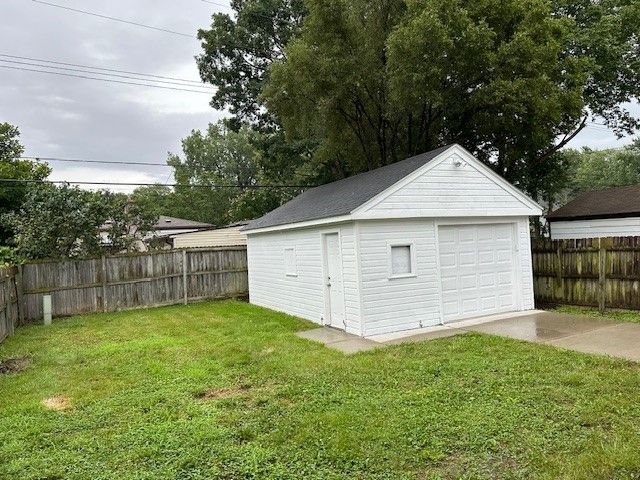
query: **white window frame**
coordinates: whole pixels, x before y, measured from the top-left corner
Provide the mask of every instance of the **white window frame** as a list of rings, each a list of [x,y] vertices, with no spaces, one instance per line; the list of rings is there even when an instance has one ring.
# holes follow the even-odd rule
[[[295,246],[293,247],[285,247],[283,251],[283,259],[285,276],[290,277],[298,277],[297,266],[297,254]],[[287,254],[288,250],[292,252],[293,260],[293,271],[287,270]]]
[[[410,278],[417,277],[417,265],[415,247],[413,242],[397,242],[393,243],[388,243],[387,246],[388,270],[388,280],[403,278]],[[393,272],[392,249],[395,247],[409,247],[410,251],[410,272],[406,273],[398,274],[394,274]]]

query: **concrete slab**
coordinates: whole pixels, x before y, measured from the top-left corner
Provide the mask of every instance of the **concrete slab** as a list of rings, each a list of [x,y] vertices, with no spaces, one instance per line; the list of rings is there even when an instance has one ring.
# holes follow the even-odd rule
[[[545,343],[559,347],[587,353],[603,354],[618,357],[636,361],[640,361],[640,325],[631,323],[621,323],[584,333],[580,333],[551,341]]]
[[[408,342],[426,341],[471,332],[495,335],[559,347],[587,353],[603,354],[640,362],[640,324],[623,323],[586,316],[563,314],[552,312],[533,311],[472,319],[449,324],[363,338],[333,328],[325,327],[296,333],[300,337],[315,341],[347,354]]]
[[[322,327],[320,328],[297,332],[297,336],[320,343],[328,347],[342,352],[347,354],[351,354],[363,351],[371,350],[383,346],[380,344],[362,337],[347,333],[343,331],[328,327]]]

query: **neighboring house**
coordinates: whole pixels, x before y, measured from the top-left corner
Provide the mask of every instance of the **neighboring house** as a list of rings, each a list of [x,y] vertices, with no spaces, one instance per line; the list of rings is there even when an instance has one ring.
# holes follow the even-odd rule
[[[406,330],[491,314],[534,309],[529,217],[542,215],[541,207],[459,146],[454,144],[384,167],[309,190],[247,226],[250,299],[252,303],[281,311],[360,335],[369,335]]]
[[[153,242],[157,245],[159,244],[165,248],[171,248],[170,236],[177,234],[193,232],[215,227],[211,224],[161,215],[156,223],[150,231],[145,234],[141,241],[138,242],[138,251],[147,251],[149,243]],[[109,243],[107,236],[109,228],[109,221],[101,229],[101,240],[104,245],[108,245]]]
[[[245,221],[229,225],[219,228],[211,228],[193,232],[175,234],[170,236],[174,248],[191,248],[214,247],[246,246],[247,242],[247,238],[245,233],[241,232],[241,228],[249,223]]]
[[[640,236],[640,185],[629,186],[582,193],[564,206],[547,215],[547,220],[550,225],[550,232],[552,240],[631,236]]]

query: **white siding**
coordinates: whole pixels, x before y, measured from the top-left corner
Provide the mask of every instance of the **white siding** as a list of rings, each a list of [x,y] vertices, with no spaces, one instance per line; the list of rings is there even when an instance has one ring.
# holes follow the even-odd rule
[[[454,166],[454,161],[462,159],[456,155],[452,155],[386,197],[368,209],[366,214],[374,216],[396,216],[394,215],[421,217],[492,215],[522,215],[523,209],[532,209],[478,168],[470,163],[459,166]]]
[[[173,238],[173,242],[174,248],[188,248],[211,247],[240,246],[247,243],[246,235],[240,231],[240,227],[223,228],[189,233],[178,235]]]
[[[345,316],[346,330],[351,333],[361,334],[359,293],[358,286],[356,244],[353,223],[343,226],[294,230],[248,235],[248,255],[250,302],[255,304],[301,317],[322,324],[325,313],[325,288],[322,249],[322,233],[339,230],[340,235],[345,302]],[[295,248],[297,276],[286,276],[285,271],[284,250],[291,247]]]
[[[440,323],[439,306],[439,290],[436,255],[436,240],[433,220],[425,219],[415,220],[391,220],[369,221],[359,223],[362,294],[362,309],[364,320],[364,335],[370,335],[411,329]],[[389,245],[395,243],[411,243],[415,250],[416,268],[415,277],[389,279]]]
[[[530,310],[535,308],[534,299],[532,256],[530,239],[531,235],[530,232],[529,219],[526,217],[518,220],[518,248],[520,272],[521,306],[521,310]]]
[[[640,236],[640,217],[628,217],[626,218],[619,218],[565,221],[556,221],[550,222],[551,232],[551,237],[553,240],[572,239],[593,238],[627,236]]]

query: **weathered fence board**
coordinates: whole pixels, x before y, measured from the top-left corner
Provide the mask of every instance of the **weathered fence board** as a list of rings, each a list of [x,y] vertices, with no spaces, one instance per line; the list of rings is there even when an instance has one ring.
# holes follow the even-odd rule
[[[608,308],[640,309],[640,237],[614,237],[610,238],[577,239],[573,240],[532,240],[534,280],[535,300],[542,303],[551,303],[596,306],[601,310]]]
[[[247,262],[246,247],[221,248],[163,251],[132,255],[105,256],[95,259],[35,262],[8,269],[0,269],[0,341],[13,332],[16,325],[29,321],[40,320],[43,315],[42,305],[43,295],[48,294],[52,296],[53,317],[88,313],[167,305],[199,300],[228,298],[248,295]]]
[[[0,268],[0,342],[13,333],[14,329],[20,322],[21,317],[20,304],[20,300],[22,296],[20,289],[18,268],[14,267],[10,268]]]

